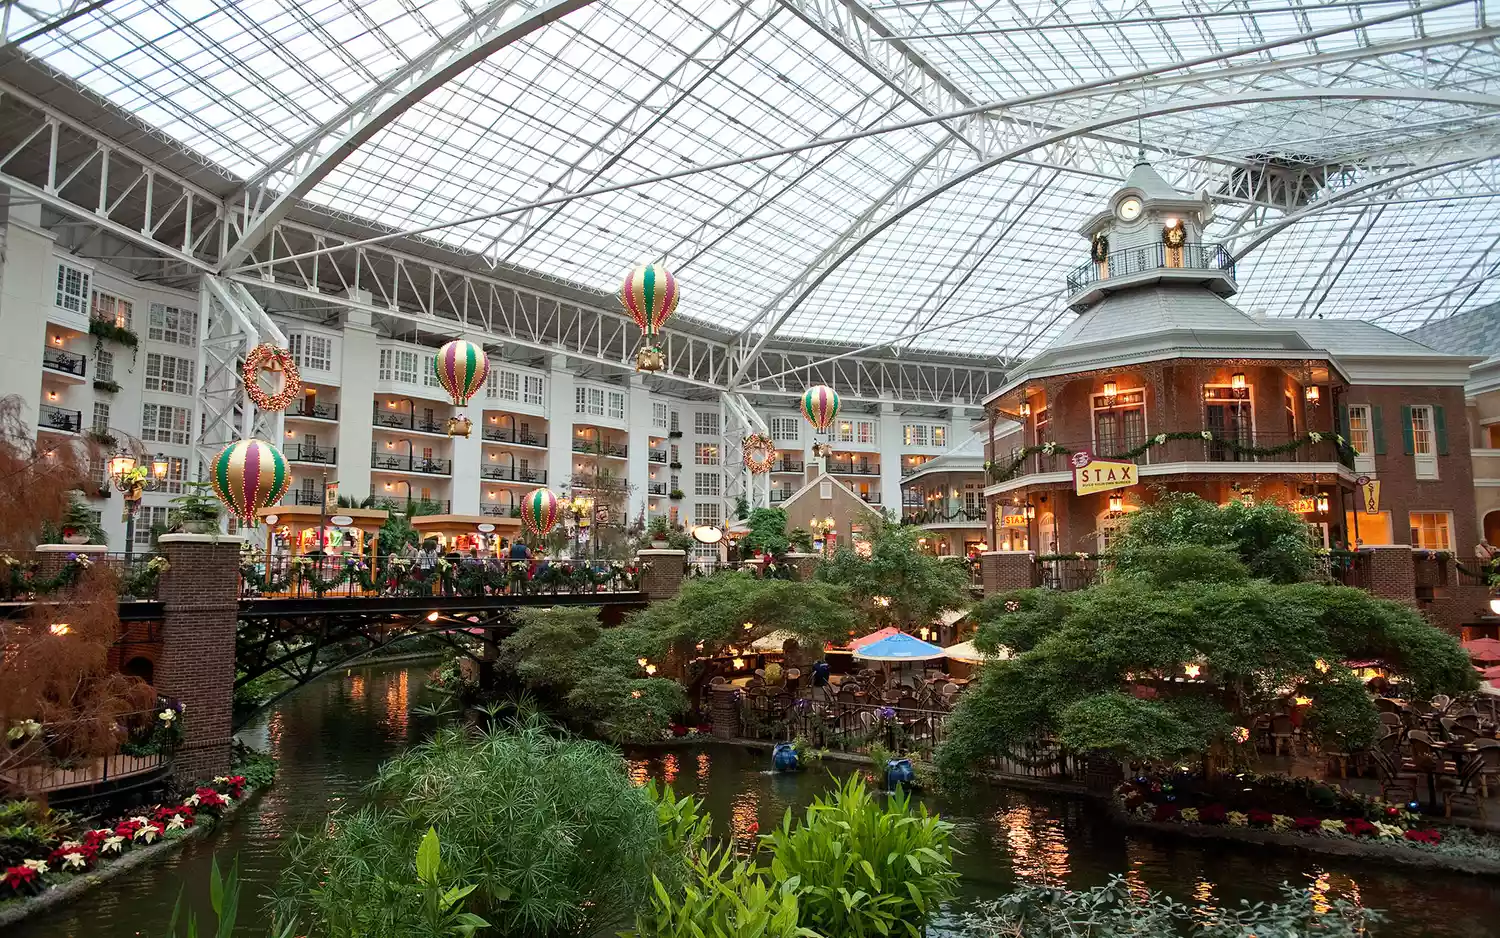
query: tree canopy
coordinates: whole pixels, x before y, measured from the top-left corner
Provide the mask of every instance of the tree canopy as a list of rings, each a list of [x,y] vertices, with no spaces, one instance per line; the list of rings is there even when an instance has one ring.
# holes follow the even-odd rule
[[[969,602],[968,574],[962,565],[937,557],[918,546],[919,529],[883,520],[874,523],[867,539],[868,555],[848,544],[842,545],[818,566],[817,581],[842,585],[851,592],[871,627],[926,625],[946,610],[965,607]]]
[[[1469,659],[1454,637],[1426,622],[1415,610],[1359,590],[1306,579],[1316,567],[1297,516],[1278,506],[1213,505],[1190,496],[1175,496],[1135,514],[1106,562],[1109,573],[1104,583],[1074,592],[1028,589],[988,599],[972,612],[981,625],[975,644],[987,651],[1005,645],[1012,657],[985,666],[949,722],[949,739],[937,756],[944,770],[960,771],[977,758],[1017,752],[1037,737],[1050,737],[1074,752],[1109,750],[1124,758],[1162,760],[1232,751],[1256,715],[1279,712],[1289,691],[1311,700],[1307,723],[1314,734],[1354,747],[1373,743],[1379,721],[1370,695],[1344,661],[1379,660],[1401,675],[1419,695],[1470,690],[1477,686]]]

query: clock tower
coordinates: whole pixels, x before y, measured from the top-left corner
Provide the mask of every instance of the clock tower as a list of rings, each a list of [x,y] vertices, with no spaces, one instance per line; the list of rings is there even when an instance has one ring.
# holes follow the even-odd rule
[[[1089,243],[1089,260],[1068,275],[1068,304],[1076,313],[1087,309],[1112,292],[1148,284],[1169,282],[1201,284],[1223,298],[1237,293],[1232,263],[1222,246],[1204,243],[1203,230],[1211,218],[1211,205],[1206,195],[1192,196],[1172,188],[1147,161],[1140,161],[1100,212],[1088,219],[1080,230]]]

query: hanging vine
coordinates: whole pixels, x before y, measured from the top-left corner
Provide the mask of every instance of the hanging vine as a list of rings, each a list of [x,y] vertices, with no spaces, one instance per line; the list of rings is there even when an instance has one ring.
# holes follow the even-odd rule
[[[1275,446],[1264,447],[1243,443],[1236,439],[1222,436],[1211,430],[1205,429],[1198,431],[1181,431],[1157,434],[1134,448],[1119,453],[1099,455],[1103,460],[1134,461],[1154,448],[1175,440],[1199,440],[1240,456],[1269,457],[1287,454],[1307,446],[1319,444],[1330,438],[1334,441],[1339,463],[1353,470],[1356,453],[1342,435],[1313,432]],[[1003,483],[1018,475],[1027,459],[1038,454],[1053,456],[1067,451],[1063,445],[1052,440],[1042,444],[1023,448],[1014,452],[1009,462],[1001,465],[989,460],[984,466],[992,483]]]

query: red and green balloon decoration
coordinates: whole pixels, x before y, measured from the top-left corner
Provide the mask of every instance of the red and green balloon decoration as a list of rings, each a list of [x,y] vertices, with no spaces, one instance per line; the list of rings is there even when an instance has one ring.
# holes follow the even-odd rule
[[[818,432],[826,432],[836,419],[840,406],[840,396],[831,388],[825,385],[817,385],[807,389],[801,399],[801,410],[804,417]]]
[[[529,493],[521,503],[521,517],[526,528],[538,537],[546,535],[557,523],[561,509],[559,501],[551,491],[545,488],[538,488]]]
[[[242,523],[253,524],[260,509],[276,504],[289,488],[291,477],[286,459],[276,446],[260,439],[249,439],[235,442],[224,448],[211,463],[211,483],[218,497]]]
[[[653,263],[634,268],[626,274],[619,293],[622,304],[643,332],[643,345],[637,353],[636,367],[638,371],[658,371],[664,366],[664,354],[660,346],[660,337],[663,326],[675,311],[679,300],[679,291],[674,277],[663,264]]]
[[[440,383],[448,393],[454,406],[465,406],[484,384],[489,371],[488,359],[483,347],[465,340],[453,340],[441,347],[435,361],[435,369]],[[466,417],[460,416],[448,420],[448,435],[468,437],[471,425]]]

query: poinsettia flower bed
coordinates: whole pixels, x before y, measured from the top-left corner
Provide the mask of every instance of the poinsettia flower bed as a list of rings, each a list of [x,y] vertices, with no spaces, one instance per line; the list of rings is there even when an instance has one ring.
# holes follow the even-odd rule
[[[0,902],[37,895],[73,876],[87,872],[128,853],[183,834],[207,818],[218,818],[245,796],[246,780],[243,775],[218,776],[211,783],[195,786],[194,791],[180,802],[138,809],[106,826],[85,831],[75,840],[61,840],[44,855],[25,858],[19,864],[5,868],[0,879]]]

